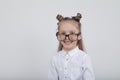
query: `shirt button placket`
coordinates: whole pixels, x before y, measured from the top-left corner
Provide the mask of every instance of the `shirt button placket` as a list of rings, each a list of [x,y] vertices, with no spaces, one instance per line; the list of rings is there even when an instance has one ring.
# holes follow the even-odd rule
[[[69,55],[67,53],[65,60],[64,70],[65,80],[67,80],[68,74],[68,65]]]

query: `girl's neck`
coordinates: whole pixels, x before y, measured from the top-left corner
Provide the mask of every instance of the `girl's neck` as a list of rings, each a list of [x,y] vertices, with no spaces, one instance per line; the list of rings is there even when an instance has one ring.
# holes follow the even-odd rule
[[[70,49],[63,48],[63,51],[64,49],[67,53],[68,52],[72,50],[78,46],[76,46]]]

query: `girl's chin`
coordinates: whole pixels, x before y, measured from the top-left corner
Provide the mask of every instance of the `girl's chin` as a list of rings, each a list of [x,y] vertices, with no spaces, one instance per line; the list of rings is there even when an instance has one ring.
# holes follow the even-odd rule
[[[64,49],[69,50],[70,50],[74,47],[71,45],[64,45]]]
[[[68,46],[70,47],[66,46],[65,46],[63,49],[67,51],[69,51],[73,49],[73,47]]]
[[[74,42],[72,41],[65,41],[61,43],[63,44],[61,45],[65,46],[63,48],[66,50],[70,50],[74,48]]]

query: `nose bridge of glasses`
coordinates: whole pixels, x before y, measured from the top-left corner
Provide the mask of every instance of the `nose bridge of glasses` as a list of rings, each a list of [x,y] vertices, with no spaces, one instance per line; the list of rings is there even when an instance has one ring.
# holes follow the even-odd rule
[[[64,35],[65,37],[65,39],[69,39],[69,34]]]
[[[70,34],[66,34],[65,37],[69,37]]]

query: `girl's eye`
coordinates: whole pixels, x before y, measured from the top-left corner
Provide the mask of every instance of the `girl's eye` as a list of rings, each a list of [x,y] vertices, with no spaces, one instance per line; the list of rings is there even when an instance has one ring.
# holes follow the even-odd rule
[[[59,34],[65,35],[65,32],[63,32]]]

